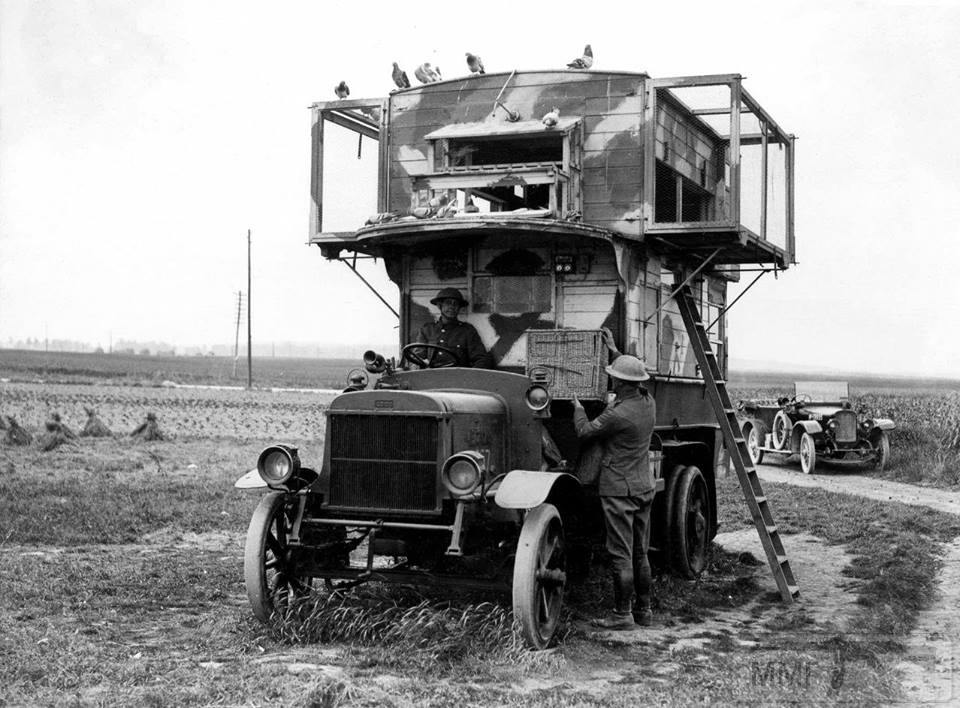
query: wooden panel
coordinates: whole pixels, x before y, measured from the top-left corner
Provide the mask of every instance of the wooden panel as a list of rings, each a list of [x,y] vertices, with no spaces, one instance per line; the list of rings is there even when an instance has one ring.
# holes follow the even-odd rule
[[[626,96],[624,97],[611,95],[609,96],[594,98],[587,98],[585,104],[585,114],[590,115],[597,116],[621,114],[629,114],[636,115],[639,119],[642,109],[642,99],[638,96]]]
[[[590,187],[599,185],[604,186],[612,184],[627,185],[640,185],[642,177],[639,165],[631,168],[608,168],[604,167],[594,168],[585,168],[583,171],[583,183],[585,187]]]
[[[598,116],[588,115],[585,119],[585,129],[588,135],[598,133],[625,133],[638,132],[640,128],[640,116],[635,114],[615,114]]]
[[[613,305],[617,291],[617,285],[612,283],[607,285],[593,284],[587,287],[577,287],[563,286],[563,312],[602,312],[606,314]]]
[[[610,167],[635,167],[639,169],[641,166],[641,151],[639,147],[630,147],[632,148],[619,149],[615,148],[602,151],[596,150],[584,150],[584,167],[595,167],[599,166]]]

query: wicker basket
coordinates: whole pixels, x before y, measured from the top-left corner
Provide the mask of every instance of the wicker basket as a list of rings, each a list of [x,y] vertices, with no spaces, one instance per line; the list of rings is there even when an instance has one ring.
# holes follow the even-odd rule
[[[608,389],[608,377],[605,370],[609,354],[600,330],[527,330],[527,357],[526,374],[535,380],[547,385],[554,400],[572,398],[574,394],[581,399],[603,399]]]

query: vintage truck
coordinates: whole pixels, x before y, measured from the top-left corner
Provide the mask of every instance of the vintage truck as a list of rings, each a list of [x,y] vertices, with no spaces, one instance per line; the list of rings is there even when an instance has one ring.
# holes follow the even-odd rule
[[[282,443],[267,448],[238,486],[267,490],[250,523],[245,554],[245,584],[255,615],[264,621],[322,578],[333,588],[367,581],[436,583],[509,591],[523,636],[532,647],[545,648],[555,635],[566,586],[598,535],[596,493],[577,479],[581,451],[572,424],[572,395],[578,395],[592,417],[603,409],[608,387],[602,327],[612,330],[619,349],[645,359],[658,412],[653,456],[658,490],[652,514],[652,545],[681,576],[693,578],[703,571],[718,526],[715,475],[727,467],[722,420],[711,403],[726,371],[728,287],[745,273],[784,270],[793,262],[793,136],[783,131],[733,74],[654,79],[643,73],[569,70],[476,74],[392,92],[387,98],[316,103],[313,107],[310,241],[327,258],[356,270],[361,258],[381,260],[399,295],[399,357],[367,352],[364,363],[376,382],[366,389],[357,379],[329,405],[322,459],[301,462],[298,450]],[[354,231],[323,231],[324,185],[332,181],[323,155],[349,131],[378,144],[375,213]],[[460,315],[476,329],[494,361],[492,370],[439,365],[432,352],[413,346],[420,325],[436,317],[429,300],[448,286],[458,288],[470,303]]]

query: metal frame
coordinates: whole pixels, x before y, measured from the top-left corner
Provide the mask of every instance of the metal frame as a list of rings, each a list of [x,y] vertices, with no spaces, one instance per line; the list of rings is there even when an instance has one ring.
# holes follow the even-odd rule
[[[795,264],[794,199],[794,136],[785,132],[748,92],[741,86],[742,76],[738,74],[718,74],[712,75],[648,79],[645,92],[644,123],[645,128],[643,144],[645,168],[643,184],[644,220],[642,231],[653,236],[663,232],[725,230],[751,234],[766,243],[768,216],[768,149],[771,142],[782,145],[785,151],[785,249],[787,262]],[[655,190],[655,158],[651,159],[656,150],[656,128],[657,92],[663,89],[724,86],[730,89],[730,106],[701,109],[685,108],[691,116],[730,115],[730,126],[728,135],[720,135],[707,124],[700,121],[705,130],[715,135],[727,148],[727,164],[729,168],[729,218],[700,222],[677,222],[657,224],[654,220]],[[762,149],[761,162],[761,221],[759,234],[754,234],[740,223],[740,210],[742,194],[740,148],[747,145],[760,145]],[[760,133],[742,133],[740,117],[744,114],[754,115],[760,124]],[[670,100],[684,105],[672,92]]]

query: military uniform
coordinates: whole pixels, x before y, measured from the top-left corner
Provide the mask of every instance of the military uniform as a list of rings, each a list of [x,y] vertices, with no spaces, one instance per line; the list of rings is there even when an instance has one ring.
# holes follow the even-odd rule
[[[424,324],[420,330],[417,341],[421,343],[435,344],[446,347],[456,352],[460,358],[459,365],[477,368],[491,368],[491,358],[484,346],[475,328],[468,323],[457,320],[444,322],[441,317],[437,321]],[[437,354],[437,359],[442,362],[448,356],[441,352]]]
[[[650,509],[655,492],[655,483],[649,464],[649,448],[656,417],[655,400],[643,390],[634,388],[626,391],[593,421],[588,420],[585,411],[579,406],[574,407],[574,423],[578,437],[584,440],[597,439],[602,446],[598,486],[606,527],[606,548],[611,558],[615,593],[616,613],[629,616],[632,607],[631,596],[636,593],[639,611],[649,613],[651,574],[648,558]]]

